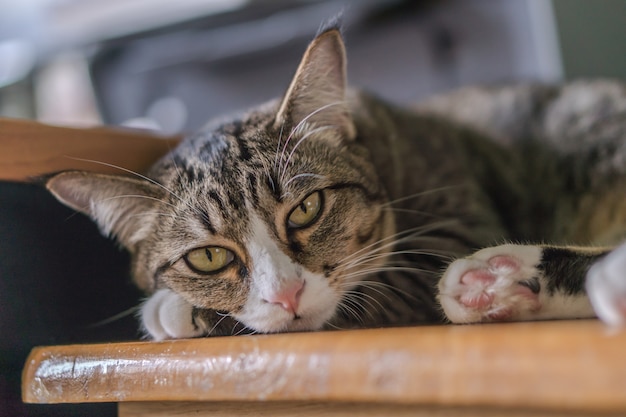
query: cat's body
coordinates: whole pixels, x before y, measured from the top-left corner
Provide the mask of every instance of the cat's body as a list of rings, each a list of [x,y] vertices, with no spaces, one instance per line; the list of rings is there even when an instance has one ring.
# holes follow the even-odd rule
[[[626,237],[626,89],[617,83],[575,84],[562,88],[534,86],[468,91],[434,100],[414,110],[396,108],[367,94],[346,91],[343,44],[336,29],[322,32],[309,48],[285,97],[227,120],[212,122],[155,165],[145,180],[73,172],[57,174],[48,181],[48,188],[62,201],[92,216],[106,232],[115,235],[133,255],[133,274],[138,285],[152,295],[141,310],[145,330],[154,338],[228,334],[244,331],[269,332],[417,324],[444,321],[440,306],[453,322],[580,317],[595,314],[585,294],[585,277],[590,266],[603,257],[610,249],[501,245],[510,242],[562,245],[616,245]],[[594,280],[602,293],[613,287],[616,273]],[[619,305],[601,294],[599,302],[615,312]],[[576,92],[580,95],[577,108],[569,104]],[[619,253],[613,265],[626,259]]]

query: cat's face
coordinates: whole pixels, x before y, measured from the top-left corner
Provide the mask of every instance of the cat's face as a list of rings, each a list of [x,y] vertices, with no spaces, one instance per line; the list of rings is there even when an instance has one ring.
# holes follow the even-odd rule
[[[319,328],[332,317],[343,294],[359,280],[358,271],[380,262],[365,262],[356,267],[359,250],[381,239],[391,231],[381,204],[384,200],[371,165],[354,154],[356,145],[346,145],[338,132],[310,127],[290,135],[273,128],[273,115],[271,111],[264,117],[262,113],[203,134],[180,149],[172,160],[169,156],[156,169],[167,190],[162,198],[168,203],[153,206],[160,213],[152,219],[153,226],[139,245],[137,255],[142,265],[149,265],[148,271],[138,271],[148,285],[166,286],[182,295],[195,306],[226,311],[251,328],[264,332]]]
[[[52,178],[47,186],[62,201],[91,215],[107,233],[113,234],[132,252],[135,281],[145,289],[170,288],[195,306],[227,313],[256,331],[269,332],[319,329],[336,314],[343,297],[353,289],[368,271],[384,262],[385,238],[394,232],[392,213],[383,208],[386,198],[366,152],[355,141],[356,132],[345,100],[345,64],[341,39],[335,30],[319,36],[310,46],[284,99],[267,105],[223,123],[214,122],[189,139],[155,166],[150,175],[155,181],[70,172]]]

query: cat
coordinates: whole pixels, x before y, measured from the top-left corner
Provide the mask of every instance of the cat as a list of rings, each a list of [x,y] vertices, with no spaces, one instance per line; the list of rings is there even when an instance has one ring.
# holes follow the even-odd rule
[[[626,236],[626,89],[616,81],[580,82],[558,87],[534,85],[468,89],[435,98],[414,108],[401,108],[347,87],[345,49],[339,29],[332,25],[322,29],[308,47],[284,96],[246,112],[210,122],[155,164],[147,175],[107,175],[74,170],[49,175],[45,186],[59,201],[93,218],[104,234],[113,236],[131,253],[133,278],[149,296],[139,311],[144,331],[152,339],[409,325],[446,322],[463,323],[600,316],[611,324],[626,322],[626,246],[617,246]]]

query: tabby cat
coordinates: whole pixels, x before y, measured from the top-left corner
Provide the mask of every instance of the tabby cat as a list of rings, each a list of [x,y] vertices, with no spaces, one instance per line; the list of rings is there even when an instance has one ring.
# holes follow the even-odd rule
[[[244,113],[210,123],[153,166],[148,175],[117,176],[75,171],[61,172],[48,178],[46,187],[65,204],[92,217],[104,234],[114,236],[132,255],[132,273],[138,286],[150,294],[140,311],[144,331],[153,339],[406,325],[450,321],[456,323],[600,316],[613,324],[626,321],[626,245],[609,253],[626,235],[626,89],[617,82],[572,83],[562,87],[533,86],[469,89],[431,100],[415,109],[397,108],[370,95],[346,88],[346,58],[342,39],[337,27],[323,29],[309,46],[284,97]],[[513,244],[505,242],[550,242],[538,244]]]

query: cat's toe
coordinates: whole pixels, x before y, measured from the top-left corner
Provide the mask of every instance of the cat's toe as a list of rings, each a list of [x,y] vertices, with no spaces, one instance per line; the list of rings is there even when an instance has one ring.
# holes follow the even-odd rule
[[[596,313],[600,319],[611,325],[622,326],[626,325],[626,243],[610,253],[604,258],[592,266],[587,275],[586,287],[589,298]]]
[[[479,251],[469,258],[457,260],[450,265],[439,284],[439,300],[448,319],[455,323],[465,323],[508,320],[525,318],[542,307],[538,296],[540,287],[536,277],[536,266],[541,253],[532,247],[504,245]]]
[[[141,309],[141,318],[143,327],[148,335],[154,340],[159,340],[198,337],[206,333],[206,330],[202,324],[193,318],[193,306],[186,301],[179,295],[168,289],[160,289],[153,294],[143,305]]]

